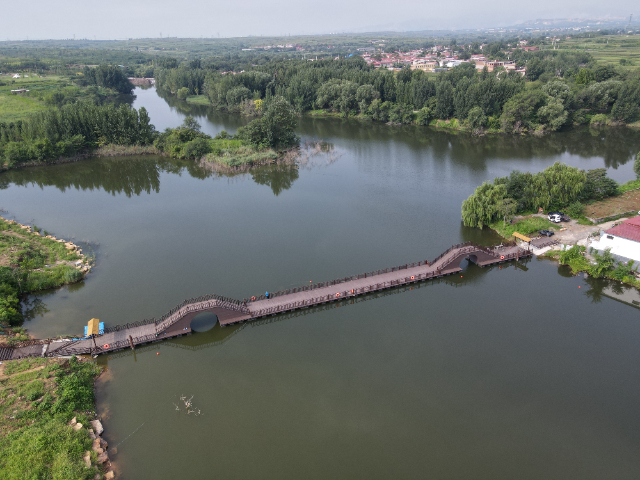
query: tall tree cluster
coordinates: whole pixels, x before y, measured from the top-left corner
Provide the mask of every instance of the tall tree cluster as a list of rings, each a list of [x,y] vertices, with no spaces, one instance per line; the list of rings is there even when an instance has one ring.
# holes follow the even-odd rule
[[[155,135],[155,130],[150,121],[147,111],[143,108],[136,110],[127,105],[115,106],[111,105],[99,106],[86,103],[76,103],[38,113],[25,120],[12,123],[0,123],[0,157],[11,167],[30,161],[45,161],[73,154],[84,149],[89,149],[108,144],[129,145],[146,145],[152,143]]]
[[[191,62],[168,68],[156,68],[156,85],[174,93],[186,88],[191,95],[204,94],[215,107],[232,111],[247,111],[246,106],[254,100],[280,96],[286,99],[299,114],[318,108],[346,116],[359,115],[386,122],[428,124],[434,120],[456,119],[474,130],[486,128],[513,133],[532,131],[555,131],[569,124],[628,123],[640,118],[640,76],[629,73],[620,74],[611,66],[597,66],[585,53],[525,52],[517,49],[513,55],[518,65],[527,67],[526,78],[514,71],[478,71],[472,63],[465,63],[446,72],[435,75],[407,68],[397,71],[372,68],[359,57],[336,60],[307,61],[290,59],[273,61],[239,73],[221,73]]]

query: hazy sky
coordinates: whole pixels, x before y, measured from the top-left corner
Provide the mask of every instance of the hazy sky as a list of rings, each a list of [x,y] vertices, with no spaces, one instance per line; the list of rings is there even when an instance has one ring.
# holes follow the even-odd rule
[[[304,34],[382,30],[422,30],[490,27],[511,25],[538,18],[601,17],[627,17],[639,3],[626,0],[603,1],[599,0],[542,0],[530,1],[506,0],[438,2],[431,0],[327,0],[321,1],[299,0],[194,0],[181,2],[173,0],[111,0],[99,2],[88,0],[36,0],[20,1],[2,0],[0,7],[0,40],[38,39],[86,38],[113,39],[167,36],[193,37]]]

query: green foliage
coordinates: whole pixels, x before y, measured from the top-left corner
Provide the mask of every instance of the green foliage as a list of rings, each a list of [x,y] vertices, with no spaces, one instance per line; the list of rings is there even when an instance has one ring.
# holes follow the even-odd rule
[[[640,187],[640,178],[636,179],[638,180],[632,180],[623,184],[618,186],[618,194],[621,194],[631,190],[639,189]]]
[[[608,276],[613,279],[624,282],[630,283],[634,278],[634,272],[638,269],[633,269],[634,262],[632,261],[627,262],[629,263],[619,262],[614,269],[610,272]]]
[[[471,63],[465,63],[435,77],[420,70],[404,68],[397,72],[374,68],[358,57],[310,62],[298,59],[273,59],[241,65],[245,71],[232,75],[220,72],[222,62],[173,62],[170,66],[154,69],[158,87],[175,93],[186,87],[191,94],[205,93],[213,106],[232,111],[242,111],[248,99],[265,99],[280,96],[286,99],[297,112],[308,112],[315,109],[346,116],[359,114],[383,122],[428,124],[432,117],[443,120],[455,118],[461,123],[466,120],[471,129],[487,127],[491,130],[503,130],[507,132],[555,131],[572,122],[586,122],[593,114],[611,115],[619,121],[629,121],[637,116],[638,90],[634,78],[619,75],[609,66],[593,66],[591,57],[583,52],[570,53],[552,51],[526,52],[515,50],[513,55],[518,64],[527,67],[527,79],[539,82],[535,88],[525,88],[525,79],[515,72],[478,72]],[[487,46],[483,53],[501,59],[508,45],[501,40]],[[469,112],[475,108],[480,108],[486,120],[476,110],[470,119]],[[430,110],[414,116],[408,112],[418,112],[425,108]],[[470,53],[465,50],[458,55]]]
[[[477,187],[473,194],[468,197],[462,204],[462,218],[465,226],[482,228],[492,222],[496,217],[498,213],[498,202],[504,198],[506,194],[506,189],[504,185],[496,185],[486,182]]]
[[[482,128],[486,126],[487,122],[487,118],[483,111],[481,107],[477,106],[469,110],[467,117],[467,121],[470,128],[477,130]]]
[[[634,161],[633,170],[636,175],[637,179],[639,179],[640,181],[640,152],[638,152]]]
[[[183,100],[187,98],[190,94],[189,88],[183,87],[177,91],[177,96],[178,98]]]
[[[282,97],[275,97],[270,99],[265,107],[262,117],[252,121],[247,125],[238,129],[237,137],[245,141],[250,145],[258,149],[273,148],[279,150],[291,147],[298,144],[299,140],[295,133],[295,128],[297,123],[295,111],[286,99]]]
[[[150,124],[147,111],[143,108],[137,111],[126,105],[118,107],[111,105],[99,106],[83,103],[77,103],[64,106],[55,110],[49,110],[34,114],[24,121],[8,124],[0,122],[0,157],[12,168],[28,161],[45,162],[59,157],[72,155],[82,150],[107,144],[130,145],[146,145],[152,142],[155,134],[154,126]]]
[[[535,234],[540,230],[547,229],[557,229],[556,225],[551,223],[546,218],[534,216],[525,218],[514,223],[506,223],[501,219],[498,220],[490,224],[491,228],[499,233],[504,238],[510,239],[514,232],[517,232],[527,236]]]
[[[611,253],[611,249],[607,248],[601,254],[594,250],[591,252],[596,262],[595,265],[591,265],[590,273],[593,277],[598,278],[604,277],[608,273],[614,269],[615,260]]]
[[[501,126],[504,131],[510,133],[515,133],[527,130],[535,129],[537,122],[537,111],[545,106],[546,99],[544,93],[538,90],[532,91],[527,91],[517,94],[506,102],[501,117]]]
[[[571,217],[573,218],[577,218],[581,216],[583,212],[585,207],[581,202],[577,201],[572,203],[566,208],[566,210],[567,214]]]
[[[566,245],[561,252],[559,258],[560,264],[566,265],[575,260],[582,258],[583,254],[584,248],[577,245],[575,245],[567,249]]]
[[[594,81],[595,81],[595,74],[591,69],[587,68],[582,68],[578,73],[575,78],[575,83],[579,85],[586,85]]]
[[[58,261],[72,262],[78,259],[78,255],[65,249],[64,245],[52,240],[27,232],[16,225],[12,225],[0,218],[0,231],[12,231],[12,235],[0,234],[0,257],[6,265],[0,267],[0,324],[19,325],[22,321],[22,310],[20,304],[21,296],[35,292],[58,287],[62,285],[79,281],[83,278],[83,274],[74,266],[66,263],[45,267],[45,264],[54,264]]]
[[[548,210],[556,210],[571,206],[574,212],[571,216],[580,216],[574,211],[582,211],[583,207],[580,201],[605,198],[616,194],[619,190],[617,183],[607,177],[605,168],[586,171],[557,162],[544,170],[535,174],[513,171],[509,177],[499,177],[494,179],[493,183],[486,183],[476,189],[475,193],[462,203],[462,217],[465,225],[480,227],[493,221],[499,210],[499,206],[504,204],[507,197],[515,202],[515,212],[537,211],[539,207]],[[500,191],[492,187],[501,187]]]
[[[580,198],[584,200],[601,200],[617,194],[618,190],[618,184],[612,179],[607,176],[606,169],[602,168],[600,169],[587,170],[586,175],[586,180]]]
[[[416,118],[416,122],[418,125],[422,125],[424,126],[429,124],[429,123],[433,118],[433,114],[430,108],[426,107],[423,107],[423,108],[419,110]]]
[[[132,94],[133,86],[120,67],[105,65],[101,65],[93,68],[87,67],[84,68],[83,73],[84,79],[77,81],[81,85],[93,85],[112,89],[123,94]]]

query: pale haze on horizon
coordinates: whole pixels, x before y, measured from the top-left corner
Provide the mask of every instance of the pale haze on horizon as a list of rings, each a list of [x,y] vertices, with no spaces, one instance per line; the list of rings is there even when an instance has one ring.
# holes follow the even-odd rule
[[[404,0],[390,2],[355,0],[314,2],[307,0],[274,0],[267,2],[256,0],[241,0],[233,2],[211,1],[171,2],[164,0],[115,0],[108,2],[83,2],[76,0],[32,0],[27,3],[5,1],[0,13],[0,40],[49,39],[83,38],[112,39],[154,37],[207,37],[270,36],[392,30],[403,31],[484,28],[507,26],[541,18],[627,18],[637,3],[629,0],[606,2],[591,0],[559,2],[555,0],[540,0],[535,2],[491,1],[484,3],[468,0],[446,3],[430,1]]]

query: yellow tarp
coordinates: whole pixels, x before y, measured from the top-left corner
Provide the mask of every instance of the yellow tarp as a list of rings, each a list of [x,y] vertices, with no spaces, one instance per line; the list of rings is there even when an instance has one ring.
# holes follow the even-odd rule
[[[87,335],[99,335],[99,325],[100,321],[96,318],[93,318],[88,322]]]
[[[531,240],[530,238],[518,233],[519,232],[514,232],[513,235],[514,236],[526,242],[530,242]]]

